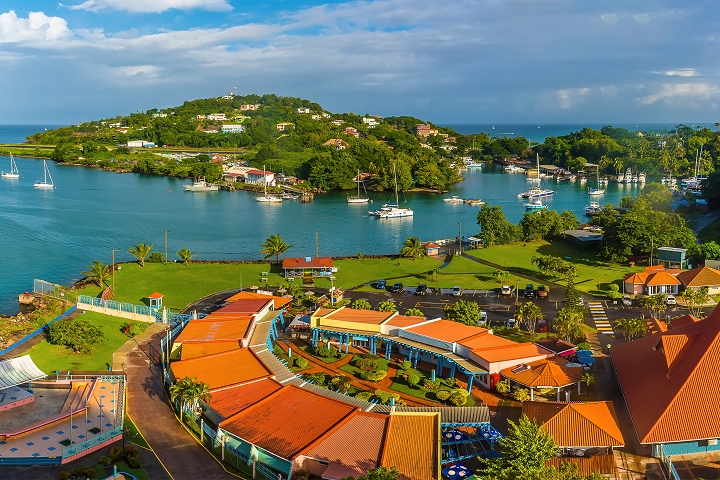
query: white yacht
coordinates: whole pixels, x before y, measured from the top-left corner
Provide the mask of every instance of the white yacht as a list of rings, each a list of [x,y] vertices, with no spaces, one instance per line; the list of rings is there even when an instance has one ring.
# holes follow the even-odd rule
[[[254,197],[255,201],[263,203],[281,203],[284,199],[280,196],[274,195],[268,196],[267,191],[267,179],[265,167],[264,165],[263,169],[263,176],[264,196],[258,196]]]
[[[604,195],[605,193],[605,189],[599,188],[602,184],[601,180],[599,176],[599,167],[600,166],[596,167],[596,177],[598,185],[598,188],[588,187],[588,194],[592,196]]]
[[[182,185],[185,191],[194,192],[202,192],[217,191],[219,190],[219,186],[212,183],[206,182],[204,177],[201,177],[191,184]]]
[[[449,198],[444,198],[443,201],[447,203],[464,203],[465,201],[466,200],[458,196],[452,196]]]
[[[393,164],[393,168],[395,187],[395,199],[397,201],[393,204],[388,204],[379,210],[377,216],[380,218],[393,218],[410,217],[414,216],[414,211],[408,208],[399,207],[398,188],[396,171],[395,164]]]
[[[592,216],[598,214],[602,209],[599,203],[594,201],[584,208],[587,216]]]
[[[37,181],[33,184],[35,188],[46,189],[54,189],[54,183],[46,163],[46,160],[43,160],[44,172],[44,178],[43,182]]]
[[[364,197],[360,195],[360,184],[363,183],[363,189],[365,189],[364,183],[360,177],[360,171],[358,168],[358,173],[356,178],[357,188],[357,196],[347,196],[347,202],[351,204],[362,204],[370,202],[366,192]]]
[[[542,179],[538,178],[538,187],[533,187],[524,192],[519,193],[517,198],[528,198],[532,199],[552,196],[555,192],[553,190],[541,188],[541,180]],[[539,173],[539,154],[536,154],[537,170]]]
[[[18,170],[12,154],[11,152],[10,157],[10,172],[2,172],[2,178],[17,179],[19,178],[19,172]]]

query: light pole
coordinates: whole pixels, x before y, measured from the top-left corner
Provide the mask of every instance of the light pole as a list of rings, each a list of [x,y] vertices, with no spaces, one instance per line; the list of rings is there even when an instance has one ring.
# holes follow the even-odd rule
[[[168,255],[168,240],[167,235],[169,232],[169,230],[164,230],[164,236],[165,256],[165,265],[167,265]]]
[[[334,281],[335,277],[331,275],[329,278],[330,278],[331,282],[331,287],[330,291],[331,297],[331,306],[334,306]]]
[[[461,229],[462,225],[459,221],[458,226],[458,230],[459,248],[459,254],[462,255],[462,240]]]
[[[112,278],[112,287],[113,295],[115,294],[114,283],[115,262],[115,251],[113,248],[112,253],[112,268],[111,272]]]

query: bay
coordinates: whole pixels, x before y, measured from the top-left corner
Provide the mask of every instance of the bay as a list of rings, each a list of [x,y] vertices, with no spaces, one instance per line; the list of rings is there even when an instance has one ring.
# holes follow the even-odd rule
[[[60,127],[60,125],[0,125],[0,144],[17,143],[22,143],[26,141],[26,137],[38,132],[42,131],[45,129],[51,130]]]

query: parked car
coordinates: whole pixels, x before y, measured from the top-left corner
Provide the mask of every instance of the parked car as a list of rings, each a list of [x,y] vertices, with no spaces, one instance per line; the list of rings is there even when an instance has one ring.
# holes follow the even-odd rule
[[[487,325],[488,318],[487,317],[487,312],[484,312],[484,311],[479,314],[481,315],[479,320],[478,321],[478,325]]]
[[[506,327],[509,328],[513,328],[517,326],[517,321],[515,318],[511,318],[506,321]]]
[[[425,284],[419,284],[416,289],[415,291],[415,295],[425,295],[427,292],[427,285]]]
[[[674,295],[670,294],[668,294],[665,301],[666,305],[674,306],[677,305],[676,299]]]
[[[531,298],[535,296],[535,293],[533,284],[527,284],[524,293],[524,297],[527,298]]]
[[[508,285],[504,285],[501,287],[500,294],[503,295],[511,295],[512,293],[512,287],[511,287]]]
[[[644,306],[645,298],[643,295],[636,295],[634,300],[636,305],[639,307],[643,307]]]
[[[537,297],[544,298],[546,298],[548,295],[548,289],[543,285],[538,285],[537,292]]]
[[[402,283],[401,282],[397,282],[391,287],[390,292],[393,293],[400,293],[404,291],[404,287]]]
[[[452,295],[455,296],[461,296],[462,292],[462,290],[460,286],[454,286],[452,291]]]
[[[376,285],[377,290],[378,289],[385,290],[387,286],[387,284],[386,280],[379,280]]]
[[[622,302],[623,306],[632,306],[633,302],[631,297],[628,295],[624,295],[622,299]]]
[[[538,332],[543,333],[548,331],[548,325],[546,320],[538,320],[537,324],[536,325],[536,332]]]

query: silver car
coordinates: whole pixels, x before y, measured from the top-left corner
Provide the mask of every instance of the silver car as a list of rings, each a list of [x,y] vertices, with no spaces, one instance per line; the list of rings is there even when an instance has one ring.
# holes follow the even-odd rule
[[[622,298],[622,304],[625,306],[632,306],[633,302],[631,297],[628,295],[624,295]]]

